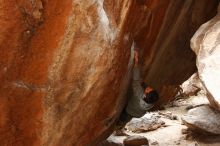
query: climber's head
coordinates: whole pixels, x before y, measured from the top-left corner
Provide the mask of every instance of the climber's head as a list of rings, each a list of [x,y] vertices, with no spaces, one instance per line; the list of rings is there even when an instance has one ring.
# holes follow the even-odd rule
[[[152,87],[148,86],[145,82],[141,82],[143,83],[141,84],[144,90],[144,94],[145,96],[144,101],[151,104],[156,102],[159,98],[159,95],[156,90],[155,91]]]

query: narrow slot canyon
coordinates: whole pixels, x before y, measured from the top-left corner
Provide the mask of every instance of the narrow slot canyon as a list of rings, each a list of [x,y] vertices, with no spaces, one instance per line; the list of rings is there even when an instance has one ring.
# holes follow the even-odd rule
[[[170,146],[175,145],[188,146],[216,146],[220,145],[220,99],[220,27],[219,0],[62,0],[0,0],[0,130],[0,146],[130,146],[123,141],[128,137],[137,135],[147,138],[149,145]],[[141,79],[159,93],[159,100],[155,102],[153,108],[143,116],[147,119],[142,127],[147,129],[140,131],[134,129],[140,119],[133,118],[124,128],[124,136],[115,136],[115,129],[129,100],[129,92],[131,88],[135,63],[135,50],[138,46],[138,61]],[[155,123],[154,119],[162,123]]]

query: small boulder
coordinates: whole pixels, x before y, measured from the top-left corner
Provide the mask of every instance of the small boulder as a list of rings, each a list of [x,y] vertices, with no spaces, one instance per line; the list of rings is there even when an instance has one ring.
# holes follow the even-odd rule
[[[155,130],[163,126],[165,123],[164,121],[160,120],[159,115],[156,115],[149,113],[144,116],[140,118],[133,118],[130,122],[126,124],[125,128],[130,131],[137,133],[145,132]]]
[[[124,138],[123,144],[124,142],[124,146],[141,146],[146,145],[144,146],[149,146],[149,143],[147,138],[143,136],[131,136],[127,137],[125,140]]]
[[[200,106],[192,109],[188,111],[187,115],[183,116],[182,119],[183,123],[188,127],[193,130],[197,130],[197,131],[209,133],[214,134],[220,134],[220,112],[212,108],[207,105],[203,105],[205,106]]]
[[[123,144],[114,142],[109,140],[106,140],[102,142],[97,146],[123,146]]]
[[[192,96],[196,96],[198,92],[202,89],[203,89],[203,87],[200,79],[198,73],[193,74],[187,81],[186,81],[180,86],[182,90],[181,91],[181,96],[185,97]]]

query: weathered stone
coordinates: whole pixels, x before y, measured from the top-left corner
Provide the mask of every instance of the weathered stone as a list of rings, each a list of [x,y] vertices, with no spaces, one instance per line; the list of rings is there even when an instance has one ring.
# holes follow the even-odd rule
[[[134,118],[129,122],[126,124],[125,128],[130,131],[135,132],[137,133],[150,131],[155,130],[159,128],[163,125],[166,124],[156,116],[152,114],[149,113],[144,116],[140,118]]]
[[[190,0],[170,0],[168,5],[167,1],[155,0],[146,1],[153,4],[152,8],[147,9],[150,13],[147,20],[142,20],[143,22],[147,21],[148,25],[142,29],[141,28],[141,33],[137,35],[137,40],[139,44],[143,50],[142,54],[143,58],[142,61],[144,66],[143,71],[144,78],[147,83],[157,89],[162,97],[158,103],[160,105],[165,102],[173,99],[179,89],[178,86],[188,79],[196,70],[195,64],[196,60],[195,54],[191,51],[190,46],[190,40],[199,26],[210,19],[215,16],[219,0],[196,0],[198,1]]]
[[[182,89],[180,97],[181,96],[186,97],[190,96],[194,96],[198,94],[197,93],[201,90],[203,90],[203,88],[202,84],[198,75],[198,73],[196,73],[192,75],[188,80],[184,82],[181,86]]]
[[[220,44],[220,39],[219,41],[220,35],[220,12],[218,12],[217,16],[201,26],[194,36],[191,41],[191,46],[194,51],[197,55],[197,64],[198,72],[202,82],[205,87],[207,91],[207,96],[212,106],[217,109],[220,110],[220,89],[219,91],[220,83]]]
[[[143,136],[130,136],[126,138],[125,138],[123,142],[124,144],[124,146],[140,146],[144,145],[149,146],[149,144],[147,138],[146,138]]]
[[[21,1],[11,0],[9,1],[0,1],[0,66],[0,79],[1,83],[0,90],[0,145],[29,146],[84,146],[96,143],[108,136],[111,131],[113,124],[123,107],[124,99],[123,98],[129,79],[129,75],[133,59],[129,60],[131,51],[130,51],[132,40],[131,36],[127,30],[132,29],[126,25],[127,19],[126,15],[131,9],[132,1],[128,0],[122,1],[113,5],[119,8],[114,12],[120,13],[119,17],[113,17],[118,20],[117,25],[113,25],[104,8],[104,0],[86,0],[82,1],[76,0],[49,0],[45,1],[37,0]]]
[[[67,0],[63,1],[57,0],[1,0],[0,5],[0,84],[0,144],[18,146],[78,146],[95,145],[111,133],[113,124],[119,115],[125,103],[124,95],[126,91],[130,76],[132,63],[131,46],[133,38],[141,48],[141,60],[143,67],[143,75],[146,81],[160,92],[162,103],[171,100],[176,91],[175,86],[189,77],[194,71],[194,54],[188,48],[189,39],[198,26],[210,19],[215,13],[217,0],[203,0],[197,1],[191,0],[183,1],[169,0],[171,1],[151,0]]]
[[[205,132],[213,134],[220,134],[220,113],[216,110],[212,108],[207,105],[206,106],[202,106],[189,110],[190,111],[186,115],[182,117],[182,120],[185,124],[187,126],[191,129],[196,130],[200,132]]]

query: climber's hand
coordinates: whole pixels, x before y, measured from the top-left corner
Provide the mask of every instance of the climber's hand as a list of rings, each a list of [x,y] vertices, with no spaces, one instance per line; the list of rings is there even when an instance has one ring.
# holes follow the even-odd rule
[[[134,64],[137,65],[138,65],[138,59],[139,55],[137,50],[134,50]]]

